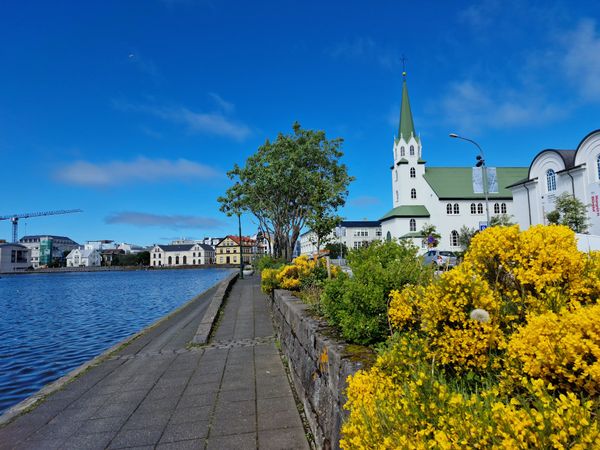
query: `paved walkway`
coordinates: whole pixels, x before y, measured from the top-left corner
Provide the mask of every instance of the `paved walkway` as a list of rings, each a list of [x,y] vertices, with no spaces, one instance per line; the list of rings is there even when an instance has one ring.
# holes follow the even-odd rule
[[[211,342],[206,348],[189,348],[185,345],[191,341],[214,289],[175,316],[136,340],[110,359],[93,368],[58,392],[50,396],[39,406],[0,430],[0,449],[115,449],[120,448],[155,449],[309,449],[304,430],[273,336],[273,328],[265,296],[259,292],[258,277],[236,281],[226,302],[223,316]]]

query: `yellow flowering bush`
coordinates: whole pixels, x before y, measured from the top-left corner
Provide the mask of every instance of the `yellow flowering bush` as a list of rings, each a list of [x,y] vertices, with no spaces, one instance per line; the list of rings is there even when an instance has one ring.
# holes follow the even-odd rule
[[[263,292],[270,293],[275,289],[284,289],[296,291],[300,289],[304,283],[312,282],[316,280],[322,280],[327,278],[327,272],[326,261],[322,259],[315,260],[303,255],[294,259],[291,264],[285,265],[277,269],[264,269],[261,273],[261,285]],[[339,274],[340,270],[337,266],[331,264],[330,269],[331,276],[335,277]]]
[[[446,449],[469,448],[509,448],[600,449],[600,304],[596,304],[600,293],[600,254],[577,251],[574,233],[563,226],[537,226],[523,232],[516,227],[491,227],[474,238],[462,264],[441,276],[425,287],[409,285],[402,290],[392,290],[389,297],[388,320],[395,333],[371,369],[359,372],[348,379],[348,420],[343,424],[341,446],[345,449],[398,448]]]

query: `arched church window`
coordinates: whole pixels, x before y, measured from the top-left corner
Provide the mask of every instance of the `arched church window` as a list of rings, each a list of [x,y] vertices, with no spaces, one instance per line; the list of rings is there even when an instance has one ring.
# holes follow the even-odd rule
[[[477,210],[476,209],[476,205],[475,203],[471,203],[470,208],[471,214],[476,214]]]
[[[459,245],[459,234],[456,230],[452,230],[451,232],[450,239],[450,245],[453,247],[458,247]]]
[[[455,202],[453,210],[454,214],[459,214],[460,212],[459,205],[460,204],[456,203]]]
[[[399,200],[399,195],[397,189],[395,192],[396,198],[396,202],[400,201]]]
[[[398,160],[397,159],[397,150],[395,146],[394,148],[394,161]]]
[[[403,146],[401,146],[400,151],[400,155],[401,157],[405,156],[405,147]]]
[[[549,169],[546,173],[547,183],[547,188],[548,192],[551,192],[556,190],[556,175],[554,170],[553,169]]]
[[[172,265],[172,258],[170,255],[168,258],[168,265]]]
[[[499,214],[500,212],[500,205],[497,203],[495,203],[494,206],[494,212],[495,214]]]
[[[179,257],[178,254],[175,258],[175,265],[179,265]]]
[[[183,264],[186,265],[187,263],[187,256],[184,255],[183,258]]]
[[[411,178],[415,178],[416,176],[416,172],[415,168],[410,168],[410,176]]]
[[[397,170],[394,171],[395,177],[395,181],[398,181],[398,174]]]
[[[390,231],[388,231],[386,235],[386,241],[389,242],[390,242],[392,238],[391,235]]]
[[[477,206],[477,213],[479,214],[483,214],[483,205],[482,203],[478,203]]]
[[[413,232],[416,231],[416,220],[414,219],[410,219],[409,224],[409,231]]]
[[[452,214],[453,209],[452,208],[452,204],[450,203],[449,202],[446,206],[447,214]]]
[[[413,188],[411,190],[411,199],[416,199],[417,197],[416,190],[417,189]]]
[[[410,156],[414,156],[415,152],[414,151],[414,147],[412,144],[410,147]]]
[[[597,170],[598,178],[600,181],[600,153],[597,157]]]
[[[501,206],[501,213],[505,214],[506,212],[507,214],[507,208],[506,203],[502,203]]]

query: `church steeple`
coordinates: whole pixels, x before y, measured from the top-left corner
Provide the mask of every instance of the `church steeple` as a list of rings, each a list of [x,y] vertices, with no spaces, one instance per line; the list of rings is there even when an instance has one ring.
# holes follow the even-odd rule
[[[399,128],[398,135],[398,139],[402,139],[407,143],[413,136],[417,142],[419,140],[415,132],[414,124],[410,104],[406,80],[406,72],[403,72],[403,82],[402,97]]]

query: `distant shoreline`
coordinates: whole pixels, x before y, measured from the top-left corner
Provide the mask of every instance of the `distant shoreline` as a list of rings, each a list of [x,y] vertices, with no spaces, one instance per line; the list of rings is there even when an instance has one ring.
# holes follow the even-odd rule
[[[47,274],[60,273],[85,272],[105,272],[140,271],[174,270],[186,269],[184,270],[197,269],[236,269],[240,267],[237,265],[226,265],[224,264],[220,265],[212,264],[210,265],[205,265],[165,266],[111,266],[89,267],[72,267],[50,268],[40,269],[28,271],[12,272],[0,272],[0,277],[4,276],[21,275]]]

